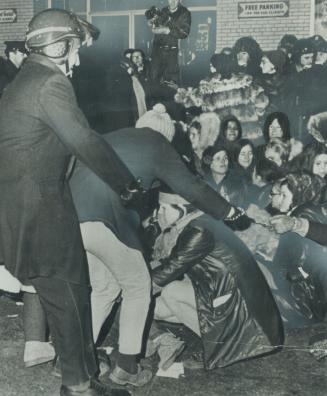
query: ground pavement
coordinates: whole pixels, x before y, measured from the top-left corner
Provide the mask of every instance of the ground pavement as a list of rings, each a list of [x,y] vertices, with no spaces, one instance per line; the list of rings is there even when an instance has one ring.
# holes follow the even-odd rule
[[[315,360],[309,352],[308,345],[309,338],[317,333],[327,331],[327,325],[318,324],[309,328],[294,329],[289,331],[286,336],[286,345],[282,351],[262,358],[239,363],[224,369],[218,369],[208,372],[201,370],[191,371],[185,370],[185,376],[178,379],[154,377],[150,384],[138,390],[133,389],[135,396],[225,396],[287,396],[291,395],[308,396],[327,396],[327,359],[319,362]],[[51,375],[52,368],[51,363],[32,368],[25,369],[23,363],[23,347],[24,343],[22,327],[22,306],[18,305],[3,295],[0,299],[0,396],[57,396],[61,381]],[[186,337],[189,345],[181,358],[187,358],[191,351],[199,347],[196,338],[182,328],[176,326],[171,330],[180,336]],[[148,365],[155,365],[157,361],[155,358],[144,363]],[[106,337],[105,343],[110,343],[110,337]]]

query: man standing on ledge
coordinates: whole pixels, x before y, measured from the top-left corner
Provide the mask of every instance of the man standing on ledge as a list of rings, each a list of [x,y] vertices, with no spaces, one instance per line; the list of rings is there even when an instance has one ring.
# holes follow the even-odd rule
[[[154,35],[151,59],[152,59],[151,63],[152,77],[154,81],[161,82],[165,81],[177,83],[178,84],[180,79],[179,72],[178,56],[179,48],[179,44],[178,40],[187,38],[189,34],[191,25],[191,14],[189,10],[180,4],[180,0],[168,0],[168,6],[162,9],[160,18],[149,19]],[[158,23],[155,22],[156,19]]]

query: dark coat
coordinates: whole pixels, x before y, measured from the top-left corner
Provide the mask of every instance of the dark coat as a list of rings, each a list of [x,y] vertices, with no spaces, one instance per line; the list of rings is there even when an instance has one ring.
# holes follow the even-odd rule
[[[19,70],[9,59],[0,58],[0,97],[1,97],[4,91],[4,90],[10,82],[12,82]]]
[[[177,10],[172,13],[168,7],[163,8],[162,12],[167,14],[169,18],[168,22],[164,25],[169,27],[170,31],[169,35],[163,34],[155,34],[153,41],[153,46],[157,48],[163,46],[174,47],[178,47],[178,40],[187,38],[189,34],[191,26],[191,13],[185,6],[179,5]]]
[[[313,241],[321,243],[326,239],[320,231],[327,228],[326,205],[321,205],[307,204],[299,207],[293,211],[292,216],[304,218],[309,220],[309,231],[306,239],[295,233],[286,233],[281,235],[277,251],[275,255],[273,264],[275,267],[280,266],[291,283],[298,280],[299,273],[298,268],[302,267],[309,276],[308,280],[313,282],[315,288],[319,295],[313,298],[311,308],[315,316],[320,319],[324,316],[327,310],[325,306],[321,308],[321,302],[327,302],[327,271],[326,260],[327,248]]]
[[[254,260],[241,254],[234,253],[232,248],[218,238],[204,226],[200,219],[192,222],[182,231],[169,257],[161,260],[161,265],[152,271],[153,281],[160,286],[164,286],[186,274],[190,277],[194,288],[201,335],[204,351],[204,362],[207,369],[226,366],[241,360],[270,352],[283,343],[283,328],[281,318],[273,297],[262,273]],[[230,293],[231,297],[222,305],[215,307],[214,303],[215,299]]]
[[[137,177],[141,177],[143,186],[147,189],[158,179],[166,184],[176,193],[180,195],[200,209],[210,214],[217,219],[225,218],[230,210],[230,204],[221,197],[203,181],[191,173],[186,167],[180,157],[169,142],[159,133],[147,128],[127,128],[103,135],[104,139],[112,146],[133,174]],[[123,207],[113,190],[105,184],[91,171],[83,164],[79,162],[76,167],[70,181],[70,185],[80,222],[91,221],[101,221],[107,225],[121,241],[130,247],[142,250],[139,235],[140,222],[138,216]]]
[[[39,276],[54,277],[78,283],[88,283],[88,273],[78,220],[65,176],[72,154],[76,155],[117,191],[121,192],[125,186],[133,180],[132,176],[107,143],[89,127],[87,122],[77,105],[75,96],[71,83],[55,64],[42,55],[31,55],[2,98],[0,104],[0,246],[7,269],[23,283],[30,278]]]

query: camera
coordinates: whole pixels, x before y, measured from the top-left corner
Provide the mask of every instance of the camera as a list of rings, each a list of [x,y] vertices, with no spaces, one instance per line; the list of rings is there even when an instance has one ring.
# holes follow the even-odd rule
[[[161,26],[165,26],[166,24],[169,20],[169,14],[167,10],[162,10],[155,6],[151,6],[145,13],[145,16],[148,21],[155,27]]]

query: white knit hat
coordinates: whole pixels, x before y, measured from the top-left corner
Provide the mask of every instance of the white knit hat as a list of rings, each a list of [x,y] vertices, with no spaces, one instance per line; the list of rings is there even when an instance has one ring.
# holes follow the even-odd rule
[[[165,105],[158,103],[153,108],[153,109],[147,112],[137,120],[136,124],[136,128],[140,128],[147,127],[152,129],[160,133],[168,139],[171,143],[175,133],[175,127],[173,122],[169,115],[166,111]]]

